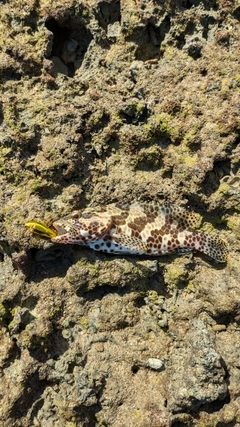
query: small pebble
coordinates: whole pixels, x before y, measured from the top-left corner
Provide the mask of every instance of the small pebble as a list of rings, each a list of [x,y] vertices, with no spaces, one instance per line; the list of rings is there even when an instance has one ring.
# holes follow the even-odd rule
[[[217,332],[220,332],[226,330],[226,325],[222,324],[217,324],[213,326],[212,329]]]
[[[150,358],[147,361],[147,367],[148,367],[154,370],[159,371],[161,370],[163,366],[163,362],[160,359]]]

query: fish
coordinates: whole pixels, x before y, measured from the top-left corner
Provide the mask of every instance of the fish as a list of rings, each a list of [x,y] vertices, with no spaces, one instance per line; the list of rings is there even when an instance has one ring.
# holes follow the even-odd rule
[[[158,256],[177,253],[190,253],[195,250],[204,253],[220,263],[226,262],[229,252],[227,243],[219,237],[201,232],[194,229],[198,224],[199,216],[195,213],[187,210],[177,205],[170,205],[153,202],[134,202],[130,204],[112,204],[101,207],[87,208],[81,211],[75,211],[69,217],[57,220],[52,224],[57,234],[52,236],[47,227],[47,234],[53,243],[84,245],[94,250],[112,254],[141,255]]]

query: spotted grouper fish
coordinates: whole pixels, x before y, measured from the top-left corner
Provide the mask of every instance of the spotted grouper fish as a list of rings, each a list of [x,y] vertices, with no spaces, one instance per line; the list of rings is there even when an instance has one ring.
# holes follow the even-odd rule
[[[113,254],[126,254],[158,256],[177,252],[186,253],[196,250],[208,255],[219,262],[225,262],[227,258],[228,252],[227,244],[219,238],[214,236],[191,230],[198,223],[198,218],[196,214],[189,212],[182,208],[174,205],[168,206],[155,203],[136,203],[128,205],[113,204],[100,208],[89,208],[80,212],[74,212],[70,217],[56,221],[53,225],[56,230],[57,235],[51,238],[52,242],[66,244],[76,244],[90,247],[95,250]]]

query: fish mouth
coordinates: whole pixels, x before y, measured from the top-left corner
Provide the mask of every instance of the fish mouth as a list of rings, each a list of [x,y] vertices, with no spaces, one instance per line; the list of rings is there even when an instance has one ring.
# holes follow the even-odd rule
[[[53,226],[57,233],[57,236],[55,237],[61,236],[68,233],[68,231],[64,226],[63,224],[60,224],[56,222],[55,223],[54,221]]]

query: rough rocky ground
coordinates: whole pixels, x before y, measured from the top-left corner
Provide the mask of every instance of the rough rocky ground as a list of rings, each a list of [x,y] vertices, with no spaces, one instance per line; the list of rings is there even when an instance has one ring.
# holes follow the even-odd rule
[[[82,0],[10,0],[1,2],[0,17],[0,198],[1,202],[0,301],[1,341],[0,420],[3,427],[33,426],[50,427],[137,427],[229,427],[240,425],[240,367],[239,312],[240,164],[240,3],[236,0]],[[62,247],[33,237],[24,227],[24,222],[35,219],[51,226],[52,222],[76,209],[126,200],[136,200],[168,201],[186,206],[202,215],[202,230],[219,235],[229,243],[230,253],[227,265],[218,264],[203,255],[158,258],[109,256],[78,247]]]

